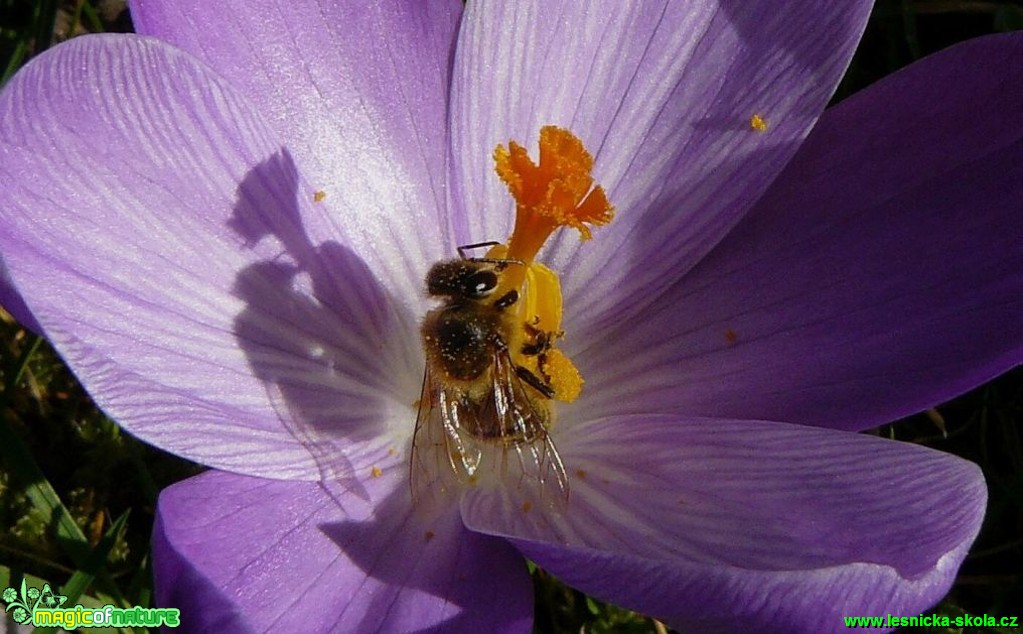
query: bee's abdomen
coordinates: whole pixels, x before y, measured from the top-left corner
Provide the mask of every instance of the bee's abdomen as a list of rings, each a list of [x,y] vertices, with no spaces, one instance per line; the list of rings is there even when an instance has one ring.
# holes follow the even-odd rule
[[[471,311],[458,308],[447,308],[428,318],[429,326],[425,327],[423,334],[427,349],[444,372],[451,379],[469,381],[477,378],[491,367],[496,344],[496,320],[491,316],[479,311]]]

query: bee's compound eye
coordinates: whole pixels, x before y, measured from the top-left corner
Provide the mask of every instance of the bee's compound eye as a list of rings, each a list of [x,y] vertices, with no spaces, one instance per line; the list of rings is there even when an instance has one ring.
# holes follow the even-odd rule
[[[490,270],[480,270],[475,272],[466,279],[466,283],[465,292],[466,296],[474,298],[482,298],[488,296],[496,287],[498,283],[498,277],[496,273]]]

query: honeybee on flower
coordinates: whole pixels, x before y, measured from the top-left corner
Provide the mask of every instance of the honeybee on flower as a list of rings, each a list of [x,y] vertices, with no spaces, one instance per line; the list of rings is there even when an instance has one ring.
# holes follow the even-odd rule
[[[551,508],[564,508],[569,498],[569,484],[563,462],[548,432],[555,419],[553,401],[572,401],[579,395],[583,380],[570,360],[555,346],[561,336],[562,299],[558,275],[533,259],[542,245],[558,226],[575,226],[588,238],[587,224],[605,225],[614,215],[603,189],[590,177],[593,161],[580,140],[565,129],[547,125],[540,130],[540,164],[534,164],[521,146],[513,142],[495,151],[497,170],[517,202],[516,226],[507,246],[494,241],[458,247],[460,258],[435,263],[426,276],[428,294],[444,302],[426,315],[421,330],[427,361],[414,438],[410,474],[413,498],[419,502],[455,488],[451,475],[461,484],[476,484],[488,476],[521,488],[522,507],[528,510],[536,500]],[[485,257],[466,257],[467,250],[491,246]]]

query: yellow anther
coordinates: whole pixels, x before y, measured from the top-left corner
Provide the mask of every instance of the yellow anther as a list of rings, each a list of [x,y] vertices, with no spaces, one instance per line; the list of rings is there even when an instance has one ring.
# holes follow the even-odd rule
[[[551,348],[546,354],[541,372],[549,380],[549,384],[554,391],[556,399],[565,402],[572,402],[579,396],[584,380],[578,370],[567,356],[556,348]]]

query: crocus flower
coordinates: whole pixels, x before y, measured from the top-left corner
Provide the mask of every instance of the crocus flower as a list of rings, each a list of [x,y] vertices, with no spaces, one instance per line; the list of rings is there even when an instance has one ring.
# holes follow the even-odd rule
[[[925,448],[854,433],[951,398],[1019,362],[1023,351],[1023,133],[1018,123],[1023,96],[1023,38],[1016,35],[980,39],[929,58],[821,114],[860,37],[870,2],[530,2],[386,1],[367,7],[325,1],[135,1],[131,11],[140,35],[81,37],[31,62],[0,94],[0,243],[8,274],[25,308],[105,411],[140,439],[218,469],[171,487],[161,497],[153,550],[159,603],[180,608],[189,631],[529,631],[533,596],[523,555],[579,589],[694,631],[838,632],[842,615],[916,615],[943,597],[980,526],[987,493],[977,466]],[[559,125],[582,140],[618,217],[582,246],[573,232],[561,231],[538,257],[560,275],[564,294],[563,349],[587,381],[577,401],[560,405],[551,431],[572,487],[564,512],[521,508],[513,484],[469,487],[433,516],[413,511],[408,484],[409,450],[424,366],[417,324],[430,306],[422,282],[431,262],[454,257],[456,245],[507,238],[515,206],[490,162],[495,147],[512,139],[533,152],[542,126]]]

